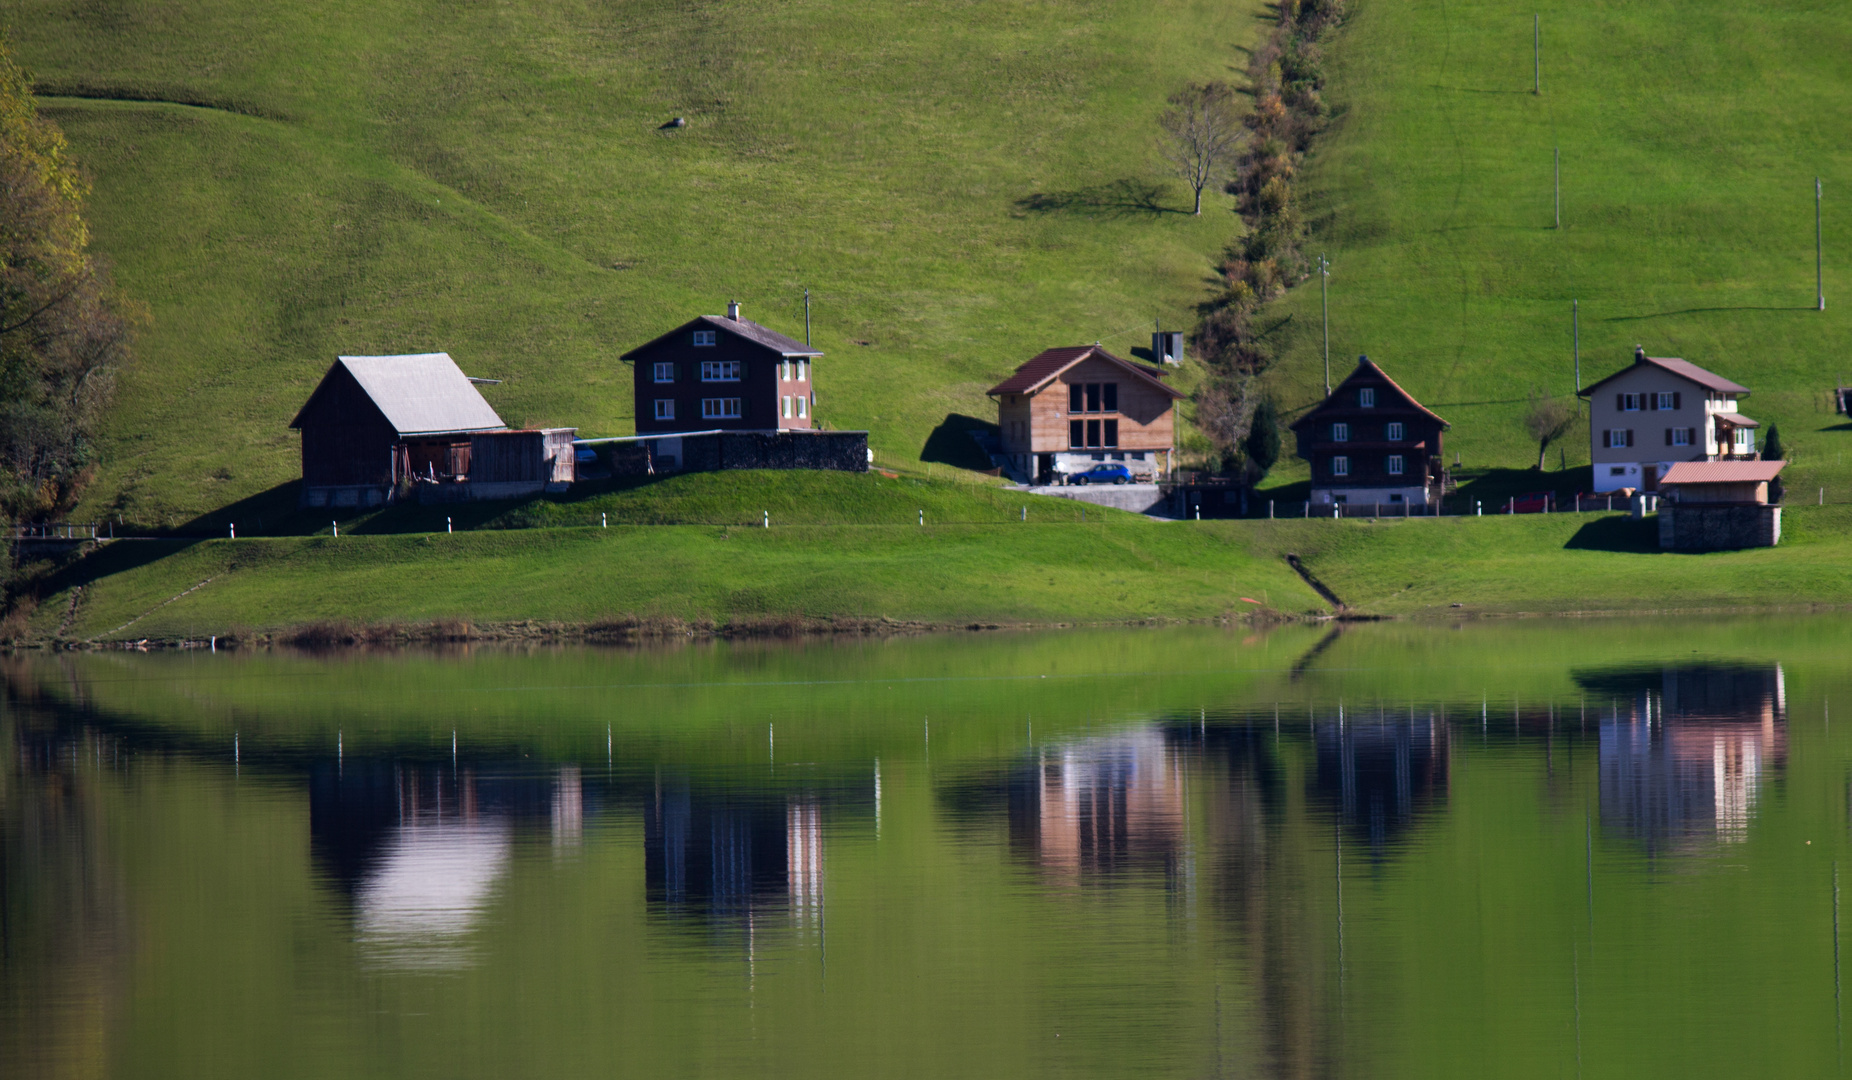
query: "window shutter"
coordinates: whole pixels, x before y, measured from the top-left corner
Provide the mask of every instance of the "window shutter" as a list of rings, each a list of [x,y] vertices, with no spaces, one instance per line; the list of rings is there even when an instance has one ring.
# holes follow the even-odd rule
[[[1626,429],[1626,446],[1630,448],[1635,445],[1635,434],[1634,429]]]
[[[1671,428],[1665,428],[1665,445],[1668,446],[1674,445],[1672,441],[1673,436]]]
[[[1675,392],[1673,394],[1673,409],[1678,410],[1682,409],[1681,398],[1682,397],[1681,392]]]
[[[1696,445],[1697,428],[1687,428],[1687,434],[1688,444]]]
[[[1616,393],[1616,407],[1617,411],[1625,411],[1624,394]]]
[[[1657,393],[1649,392],[1644,395],[1645,399],[1643,403],[1644,407],[1647,411],[1657,411],[1657,406],[1658,398]]]

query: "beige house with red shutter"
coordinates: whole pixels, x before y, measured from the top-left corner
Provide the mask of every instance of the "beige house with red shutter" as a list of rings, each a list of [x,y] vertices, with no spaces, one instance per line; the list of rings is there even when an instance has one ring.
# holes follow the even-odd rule
[[[1632,365],[1580,391],[1589,401],[1594,492],[1601,493],[1628,487],[1653,492],[1675,463],[1697,461],[1758,461],[1755,438],[1756,421],[1738,413],[1738,399],[1749,395],[1749,389],[1682,359],[1649,357],[1638,347]]]
[[[1163,372],[1118,357],[1096,345],[1046,349],[987,392],[998,400],[998,424],[1002,452],[1013,475],[1032,484],[1048,484],[1103,462],[1124,463],[1133,474],[1150,473],[1155,479],[1169,474],[1174,466],[1174,402],[1184,395],[1162,382]]]

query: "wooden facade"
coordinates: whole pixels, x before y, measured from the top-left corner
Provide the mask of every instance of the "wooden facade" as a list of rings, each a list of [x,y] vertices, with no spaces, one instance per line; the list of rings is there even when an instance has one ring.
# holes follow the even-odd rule
[[[815,361],[824,354],[741,316],[737,304],[730,304],[728,316],[701,316],[625,354],[622,359],[632,365],[636,432],[640,435],[722,430],[737,431],[809,430],[815,426]]]
[[[1000,444],[1011,472],[1031,483],[1050,483],[1102,461],[1124,462],[1135,475],[1149,473],[1154,479],[1172,471],[1175,441],[1174,402],[1183,395],[1162,382],[1162,372],[1122,359],[1096,345],[1049,349],[1022,365],[1007,379],[987,392],[997,399]]]
[[[1298,455],[1311,465],[1312,502],[1329,504],[1372,503],[1426,507],[1438,501],[1446,479],[1443,439],[1449,424],[1415,399],[1364,355],[1351,374],[1321,402],[1291,426],[1296,438]]]

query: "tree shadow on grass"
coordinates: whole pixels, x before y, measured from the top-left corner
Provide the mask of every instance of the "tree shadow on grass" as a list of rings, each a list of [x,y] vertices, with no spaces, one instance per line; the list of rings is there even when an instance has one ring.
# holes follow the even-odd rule
[[[1656,520],[1617,516],[1598,518],[1582,526],[1563,546],[1568,550],[1589,550],[1613,552],[1656,553],[1660,551],[1658,540],[1658,524]]]
[[[1000,432],[997,424],[961,414],[951,413],[929,435],[921,451],[921,461],[981,472],[994,468],[988,454],[972,434],[974,432],[994,441]]]
[[[1614,322],[1629,321],[1639,321],[1662,317],[1705,313],[1759,311],[1777,312],[1816,311],[1815,307],[1810,305],[1792,306],[1772,306],[1738,305],[1682,309],[1629,316],[1620,316],[1608,317],[1604,321]]]
[[[1071,190],[1033,193],[1015,202],[1018,214],[1037,213],[1043,214],[1064,213],[1096,217],[1155,217],[1167,214],[1189,215],[1190,211],[1164,205],[1165,185],[1151,181],[1129,177]]]

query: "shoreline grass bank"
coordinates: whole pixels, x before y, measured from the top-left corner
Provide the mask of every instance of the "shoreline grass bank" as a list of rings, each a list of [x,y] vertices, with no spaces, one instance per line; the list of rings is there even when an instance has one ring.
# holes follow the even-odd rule
[[[454,638],[623,639],[689,635],[746,636],[1151,624],[1328,617],[1336,613],[1287,562],[1290,553],[1341,601],[1348,617],[1430,618],[1830,609],[1852,606],[1852,507],[1790,507],[1781,547],[1694,555],[1658,551],[1654,522],[1603,513],[1471,518],[1164,522],[1103,510],[1089,523],[747,527],[652,525],[242,539],[120,541],[73,560],[44,579],[39,602],[13,636],[36,644],[235,639],[331,644]]]

